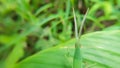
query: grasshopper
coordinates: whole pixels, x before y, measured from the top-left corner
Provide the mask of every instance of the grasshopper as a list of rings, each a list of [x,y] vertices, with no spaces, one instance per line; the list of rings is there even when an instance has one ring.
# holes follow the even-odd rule
[[[82,30],[86,17],[88,13],[89,8],[87,11],[81,23],[81,25],[79,31],[78,33],[78,31],[76,17],[74,7],[72,7],[73,11],[74,19],[74,23],[75,27],[74,25],[75,29],[75,36],[76,40],[75,44],[75,48],[73,60],[73,64],[72,68],[83,68],[83,59],[82,55],[81,44],[78,42],[80,42],[80,38],[81,36]]]

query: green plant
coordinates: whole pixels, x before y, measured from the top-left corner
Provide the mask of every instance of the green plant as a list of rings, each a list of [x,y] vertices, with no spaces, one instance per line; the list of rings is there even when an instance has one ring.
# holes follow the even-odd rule
[[[108,67],[113,68],[119,68],[119,62],[120,64],[119,57],[120,53],[119,52],[119,44],[120,46],[119,41],[120,41],[119,37],[120,37],[119,33],[120,31],[99,31],[101,32],[96,32],[84,35],[81,38],[82,52],[84,53],[82,53],[84,60],[83,59],[84,65],[85,68],[86,68],[90,67],[88,68],[107,68],[105,67],[110,68]],[[15,68],[35,68],[33,67],[40,68],[45,68],[43,67],[48,68],[72,68],[74,49],[75,39],[72,39],[62,44],[57,46],[57,47],[50,48],[42,51],[24,60],[17,64]]]
[[[71,7],[70,0],[17,0],[0,0],[0,53],[0,68],[72,68],[73,64],[74,56],[74,52],[75,50],[74,45],[76,41],[73,36],[74,36],[74,31],[73,18],[74,18],[71,11],[72,11]],[[119,68],[120,61],[119,60],[120,55],[119,51],[120,45],[119,41],[120,33],[119,29],[120,23],[119,25],[120,19],[119,21],[120,16],[119,9],[120,3],[119,5],[120,0],[105,0],[107,1],[99,0],[93,0],[87,1],[89,0],[80,1],[76,0],[75,5],[75,10],[76,16],[78,23],[78,27],[80,27],[79,21],[80,23],[83,18],[84,14],[85,11],[86,13],[86,8],[90,8],[89,12],[86,18],[86,22],[83,28],[83,34],[80,41],[81,45],[82,57],[82,62],[83,68]],[[76,7],[81,4],[81,8]]]

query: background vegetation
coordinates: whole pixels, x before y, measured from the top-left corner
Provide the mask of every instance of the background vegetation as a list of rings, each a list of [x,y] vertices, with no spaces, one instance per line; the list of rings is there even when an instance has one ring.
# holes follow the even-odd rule
[[[71,0],[0,0],[0,68],[14,68],[12,67],[21,68],[71,68],[71,64],[72,62],[70,57],[72,56],[74,49],[75,48],[70,48],[74,46],[74,25],[73,20],[72,7],[70,1]],[[75,8],[78,24],[78,28],[88,7],[90,9],[89,10],[85,23],[83,31],[84,36],[83,34],[82,40],[82,44],[87,46],[88,48],[93,46],[93,48],[98,46],[102,46],[104,48],[99,53],[96,51],[100,49],[86,49],[84,50],[86,55],[85,56],[85,61],[89,61],[88,62],[84,62],[86,68],[101,68],[105,67],[110,68],[118,68],[120,67],[119,62],[120,64],[120,55],[119,51],[120,45],[119,40],[120,42],[120,18],[120,0],[75,0]],[[64,63],[63,61],[64,59],[63,54],[67,55],[67,59]],[[92,57],[88,55],[92,55],[90,54],[95,55]],[[66,49],[61,49],[62,47]],[[37,58],[41,58],[42,59],[37,59]],[[45,62],[45,65],[41,65],[44,64]],[[96,33],[91,33],[94,32]]]

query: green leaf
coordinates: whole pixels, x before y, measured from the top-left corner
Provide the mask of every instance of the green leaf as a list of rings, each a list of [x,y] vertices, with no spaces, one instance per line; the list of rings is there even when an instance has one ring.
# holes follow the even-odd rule
[[[41,7],[37,10],[35,14],[36,16],[44,10],[48,9],[48,8],[52,7],[52,4],[51,3],[46,5],[42,7]]]
[[[114,30],[120,30],[120,25],[113,25],[108,27],[102,30],[105,30],[103,31]]]
[[[119,44],[120,40],[120,31],[116,30],[118,31],[100,31],[92,33],[86,34],[81,37],[81,42],[80,42],[82,46],[83,57],[84,59],[83,58],[84,63],[84,67],[86,68],[90,67],[88,68],[118,68],[120,67],[119,63],[120,65],[120,51],[119,53],[120,46],[120,42]],[[61,44],[58,46],[41,51],[34,55],[29,57],[17,64],[15,68],[72,68],[73,59],[74,49],[75,39],[70,39],[72,40],[68,41],[63,44]]]
[[[72,6],[74,6],[74,2],[75,4],[74,0],[71,0]]]
[[[119,44],[120,46],[119,40],[120,42],[120,35],[119,33],[120,31],[104,31],[100,32],[97,32],[89,34],[87,34],[82,37],[82,41],[81,42],[83,46],[84,44],[83,48],[84,52],[84,58],[90,61],[93,61],[95,63],[103,64],[100,66],[99,67],[103,68],[101,67],[115,68],[119,68],[120,61],[118,60],[120,60],[119,56],[120,58],[119,48],[120,48]],[[86,63],[88,62],[87,60]]]
[[[24,52],[23,50],[24,44],[23,42],[20,42],[16,44],[14,48],[10,54],[10,56],[9,54],[5,62],[5,68],[13,68],[16,63],[16,61],[17,63],[19,59],[23,56]]]

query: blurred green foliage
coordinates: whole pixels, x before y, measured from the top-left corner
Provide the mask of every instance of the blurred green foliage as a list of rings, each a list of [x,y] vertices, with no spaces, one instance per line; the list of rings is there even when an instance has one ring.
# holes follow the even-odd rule
[[[63,43],[70,40],[70,39],[74,38],[74,26],[73,21],[72,8],[71,1],[69,0],[0,0],[0,67],[5,66],[7,67],[5,68],[12,68],[16,62],[18,62],[31,55],[39,51],[41,51],[45,49],[50,48]],[[80,26],[79,22],[80,23],[88,7],[90,9],[86,19],[86,22],[83,31],[83,33],[87,33],[100,30],[119,30],[120,24],[120,0],[75,0],[74,5],[77,17],[78,23],[78,27]],[[3,64],[5,63],[6,65]],[[7,66],[10,65],[12,66]]]

